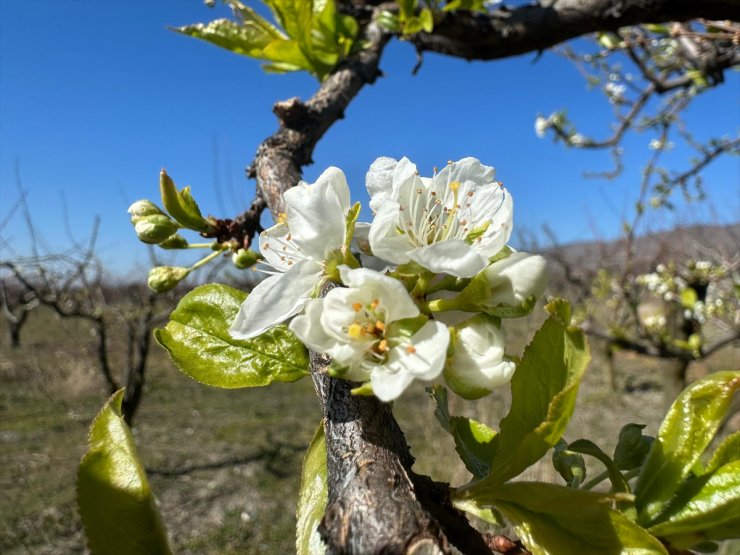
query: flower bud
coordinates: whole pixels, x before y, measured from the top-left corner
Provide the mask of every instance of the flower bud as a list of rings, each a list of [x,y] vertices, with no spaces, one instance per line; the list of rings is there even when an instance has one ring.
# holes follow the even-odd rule
[[[190,268],[181,267],[159,266],[151,269],[148,275],[148,284],[149,288],[158,293],[163,293],[172,289],[191,272]]]
[[[175,233],[159,243],[159,247],[170,250],[177,249],[184,249],[188,247],[188,243],[186,239],[179,234]]]
[[[147,216],[156,215],[164,215],[164,212],[152,202],[146,199],[135,201],[127,210],[131,215],[131,221],[134,225]]]
[[[250,249],[240,249],[232,255],[232,261],[235,266],[239,269],[246,269],[252,267],[255,263],[261,259],[261,256],[256,252]]]
[[[503,259],[492,263],[482,271],[487,285],[487,294],[484,304],[490,307],[502,305],[509,306],[520,306],[531,296],[538,298],[544,294],[547,284],[546,262],[542,256],[521,252],[516,252]]]
[[[444,372],[445,379],[450,387],[460,396],[467,399],[477,399],[490,393],[492,389],[502,386],[510,381],[515,369],[515,364],[504,359],[505,333],[498,322],[484,315],[479,315],[465,321],[456,327],[453,335],[453,354],[447,360]]]
[[[176,222],[165,215],[155,214],[153,215],[145,216],[135,224],[135,230],[138,237],[142,242],[150,244],[158,244],[174,234],[179,228]]]

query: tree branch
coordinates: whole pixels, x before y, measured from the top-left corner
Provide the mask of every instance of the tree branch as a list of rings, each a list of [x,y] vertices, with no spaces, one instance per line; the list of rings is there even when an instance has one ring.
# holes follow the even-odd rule
[[[541,51],[563,42],[592,32],[603,31],[616,31],[621,27],[649,22],[685,21],[696,18],[740,20],[740,2],[736,0],[707,0],[699,2],[692,0],[625,0],[618,2],[611,0],[542,0],[538,4],[498,10],[489,14],[482,14],[458,11],[445,14],[435,25],[433,33],[420,33],[409,40],[421,51],[429,51],[471,60],[488,60],[499,59],[534,51]]]

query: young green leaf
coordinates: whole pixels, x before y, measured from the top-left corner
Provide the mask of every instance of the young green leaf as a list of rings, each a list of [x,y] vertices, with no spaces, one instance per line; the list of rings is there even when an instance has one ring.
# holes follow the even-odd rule
[[[297,509],[297,524],[296,551],[298,555],[322,555],[325,551],[325,545],[318,534],[318,526],[324,514],[328,497],[326,447],[322,422],[318,428],[309,446],[304,459],[301,477],[301,484]]]
[[[614,492],[630,492],[630,487],[626,480],[613,460],[600,448],[592,441],[584,439],[579,439],[568,445],[567,450],[591,456],[600,461],[606,468]]]
[[[651,533],[666,540],[677,548],[690,548],[696,544],[709,540],[720,540],[740,537],[740,460],[735,460],[716,469],[708,474],[688,479],[678,491],[667,510],[657,518],[657,523],[650,528]]]
[[[168,352],[170,357],[179,369],[189,376],[208,385],[225,388],[253,387],[268,385],[274,381],[287,382],[296,381],[308,374],[308,357],[305,347],[284,325],[280,325],[259,336],[249,340],[235,340],[229,333],[229,328],[246,296],[242,291],[223,285],[212,284],[198,287],[182,298],[164,329],[155,330],[155,338]]]
[[[632,423],[629,423],[620,430],[618,442],[615,448],[613,456],[614,461],[621,470],[631,470],[640,467],[647,456],[654,438],[641,434],[645,426]]]
[[[160,174],[160,191],[163,204],[168,213],[181,225],[186,228],[201,232],[213,231],[213,227],[207,220],[202,217],[199,207],[193,198],[190,191],[190,187],[186,187],[178,192],[172,179],[167,174],[163,169]]]
[[[80,463],[77,478],[77,500],[90,551],[94,555],[167,555],[171,553],[166,532],[142,464],[139,459],[130,430],[122,418],[121,409],[124,390],[119,390],[106,403],[93,421],[88,438],[89,449]]]
[[[568,450],[568,444],[564,440],[560,439],[554,447],[552,457],[553,466],[555,469],[565,481],[569,488],[577,488],[585,480],[586,474],[586,467],[583,457],[579,454]]]
[[[562,316],[568,313],[563,306],[564,301],[553,301],[547,308],[551,314],[527,347],[512,379],[512,404],[508,415],[502,420],[490,476],[478,483],[477,487],[494,488],[519,474],[542,457],[561,437],[573,412],[579,383],[590,357],[588,346],[582,330],[562,322]]]
[[[636,485],[634,492],[637,498],[638,520],[643,526],[651,526],[696,464],[713,438],[729,407],[735,392],[740,386],[740,371],[717,372],[694,383],[684,390],[672,405],[662,423],[657,437],[653,443]]]
[[[740,431],[736,431],[724,439],[717,448],[708,463],[704,473],[709,473],[714,471],[723,465],[740,460]]]
[[[608,555],[626,554],[641,555],[656,554],[667,555],[666,550],[658,540],[646,531],[609,507],[612,497],[608,495],[585,491],[546,483],[526,482],[509,482],[497,489],[468,499],[484,506],[492,505],[512,522],[519,537],[532,555],[556,555],[574,553]]]
[[[475,420],[457,416],[450,416],[447,397],[447,390],[442,386],[438,385],[431,389],[431,394],[436,403],[435,416],[446,431],[454,437],[456,451],[468,470],[477,478],[485,477],[490,472],[490,463],[493,453],[493,442],[496,432],[484,424]]]

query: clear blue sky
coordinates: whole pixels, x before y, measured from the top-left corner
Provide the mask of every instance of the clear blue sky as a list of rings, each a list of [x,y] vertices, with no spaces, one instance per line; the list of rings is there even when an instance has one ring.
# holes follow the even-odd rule
[[[62,198],[68,203],[71,232],[79,239],[86,235],[96,214],[102,217],[100,253],[105,263],[122,274],[147,261],[146,249],[136,241],[125,210],[132,201],[147,197],[157,201],[158,170],[165,166],[179,186],[191,184],[205,214],[235,216],[251,200],[255,187],[243,174],[258,144],[277,128],[270,108],[275,101],[295,96],[307,99],[318,86],[308,74],[265,75],[257,62],[171,32],[166,28],[226,16],[226,8],[207,9],[200,0],[150,0],[64,1],[0,0],[0,223],[17,199],[15,161],[19,159],[22,181],[37,225],[55,249],[69,245],[64,226]],[[320,142],[305,178],[310,182],[327,166],[336,165],[347,173],[354,199],[367,203],[363,174],[378,155],[409,156],[425,174],[448,160],[472,155],[493,166],[515,200],[515,227],[536,231],[548,223],[564,242],[618,235],[620,215],[631,211],[651,136],[637,134],[625,143],[627,166],[623,177],[613,182],[585,180],[581,172],[609,168],[609,153],[569,150],[534,136],[534,117],[566,107],[573,120],[601,136],[607,135],[612,110],[602,94],[589,90],[574,67],[550,52],[536,62],[533,55],[489,63],[471,63],[428,54],[417,77],[410,74],[416,60],[411,46],[395,41],[387,50],[381,65],[386,76],[361,92],[345,115]],[[738,160],[726,159],[705,173],[710,205],[679,207],[676,215],[659,215],[661,224],[712,220],[732,222],[740,220]],[[734,72],[724,87],[698,98],[687,120],[700,137],[738,132],[740,77]],[[28,241],[19,215],[0,232],[19,254],[27,251]],[[687,166],[686,153],[673,153],[677,169]],[[0,258],[11,255],[5,246]]]

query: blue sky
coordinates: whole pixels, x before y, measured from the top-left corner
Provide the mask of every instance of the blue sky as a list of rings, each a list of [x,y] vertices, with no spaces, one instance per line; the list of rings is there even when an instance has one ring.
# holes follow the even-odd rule
[[[84,238],[97,214],[102,218],[99,252],[105,263],[118,273],[143,272],[147,250],[136,240],[125,211],[130,202],[147,197],[157,201],[158,170],[165,166],[179,186],[190,184],[205,213],[228,217],[238,214],[252,198],[255,186],[243,174],[259,143],[277,128],[270,108],[275,101],[297,96],[306,100],[318,86],[308,74],[265,75],[257,62],[171,32],[166,28],[225,16],[225,9],[210,10],[199,0],[148,0],[66,1],[0,0],[0,223],[17,199],[15,165],[18,160],[22,180],[36,224],[54,249],[69,246],[62,206],[67,202],[71,232],[78,239]],[[564,242],[613,237],[619,233],[619,217],[632,209],[651,135],[632,135],[625,144],[627,167],[621,178],[611,182],[583,179],[582,171],[609,168],[609,153],[569,150],[534,136],[534,117],[566,107],[572,119],[586,131],[606,136],[611,114],[610,105],[598,91],[590,91],[572,64],[549,52],[536,61],[534,55],[487,63],[471,63],[428,54],[418,76],[410,73],[417,60],[411,46],[395,41],[386,51],[381,67],[386,76],[363,90],[315,150],[314,164],[305,170],[305,179],[312,182],[326,166],[338,166],[346,172],[355,199],[367,204],[363,174],[377,156],[410,157],[425,175],[448,160],[472,155],[493,166],[515,200],[515,227],[535,232],[547,223]],[[680,206],[674,214],[655,214],[657,225],[703,221],[740,221],[739,173],[737,159],[726,159],[712,166],[705,176],[709,204]],[[740,78],[735,71],[724,86],[699,97],[688,114],[688,124],[701,137],[737,133]],[[0,232],[5,241],[0,258],[28,252],[28,238],[18,214]],[[685,151],[671,153],[677,169],[688,164]]]

